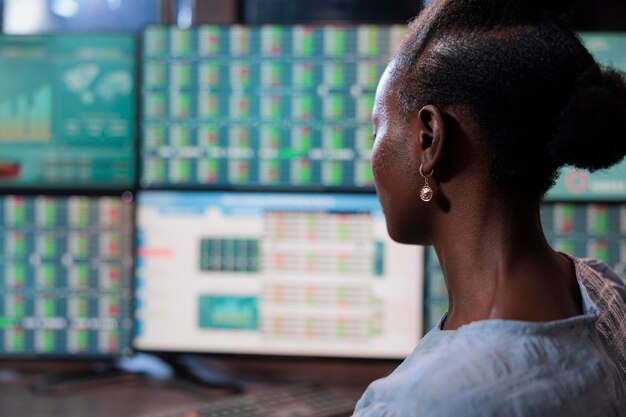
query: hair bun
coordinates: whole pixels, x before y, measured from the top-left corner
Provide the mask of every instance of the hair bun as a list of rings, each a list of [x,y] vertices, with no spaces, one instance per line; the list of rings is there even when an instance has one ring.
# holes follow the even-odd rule
[[[626,81],[622,73],[613,69],[601,70],[597,68],[593,71],[588,72],[578,80],[575,92],[563,108],[556,123],[556,133],[549,147],[552,158],[559,166],[566,165],[572,165],[578,168],[594,171],[599,169],[608,168],[623,159],[626,154]]]

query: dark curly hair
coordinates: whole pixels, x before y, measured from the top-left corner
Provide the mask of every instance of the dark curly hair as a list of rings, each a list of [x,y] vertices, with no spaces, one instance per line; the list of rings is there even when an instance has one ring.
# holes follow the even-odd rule
[[[613,69],[601,68],[582,44],[563,16],[563,12],[569,7],[568,1],[458,0],[441,0],[435,2],[413,23],[394,60],[391,81],[404,113],[411,113],[428,104],[459,107],[468,110],[480,128],[480,137],[490,146],[490,180],[496,192],[534,198],[541,197],[553,185],[559,168],[567,164],[593,171],[608,167],[620,161],[626,155],[626,83],[623,74]]]

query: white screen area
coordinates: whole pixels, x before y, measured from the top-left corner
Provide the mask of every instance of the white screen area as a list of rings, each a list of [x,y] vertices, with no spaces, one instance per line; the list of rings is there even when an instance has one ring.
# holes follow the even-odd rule
[[[423,250],[419,247],[396,244],[388,237],[384,217],[376,195],[223,193],[207,192],[146,192],[139,193],[138,204],[137,335],[135,347],[146,350],[275,355],[374,358],[402,358],[411,352],[422,332]]]

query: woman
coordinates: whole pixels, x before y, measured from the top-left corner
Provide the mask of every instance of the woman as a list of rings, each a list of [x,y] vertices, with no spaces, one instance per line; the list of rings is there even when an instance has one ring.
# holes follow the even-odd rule
[[[408,34],[379,84],[373,118],[375,133],[373,166],[377,189],[386,216],[389,234],[398,242],[435,246],[449,290],[449,311],[393,374],[371,384],[357,405],[354,416],[626,416],[626,288],[613,272],[597,261],[576,259],[553,250],[546,241],[540,224],[540,201],[564,164],[592,170],[606,168],[622,160],[626,153],[626,85],[622,73],[600,68],[559,14],[566,5],[528,1],[492,0],[436,0],[412,24]]]

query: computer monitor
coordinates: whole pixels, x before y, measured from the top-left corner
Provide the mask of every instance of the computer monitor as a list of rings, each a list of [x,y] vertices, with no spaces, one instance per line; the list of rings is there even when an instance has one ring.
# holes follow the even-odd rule
[[[131,195],[127,193],[122,197],[104,196],[27,196],[5,195],[0,198],[0,357],[43,356],[101,357],[128,354],[131,350],[132,327],[131,290],[133,269],[133,208]]]
[[[402,358],[409,354],[422,334],[423,249],[419,247],[397,244],[388,237],[384,216],[376,196],[359,194],[315,194],[142,191],[138,196],[138,236],[136,334],[135,345],[138,349],[152,351],[362,358]]]
[[[208,187],[286,190],[374,190],[371,166],[372,129],[370,120],[376,86],[389,58],[407,29],[402,26],[204,26],[188,30],[166,27],[151,27],[145,32],[143,40],[143,67],[142,186],[148,188],[204,188]]]
[[[46,36],[0,36],[0,65],[2,72],[0,79],[0,189],[76,189],[124,190],[135,186],[135,39],[131,36],[107,35],[50,35]]]

